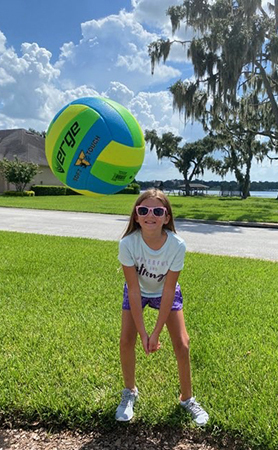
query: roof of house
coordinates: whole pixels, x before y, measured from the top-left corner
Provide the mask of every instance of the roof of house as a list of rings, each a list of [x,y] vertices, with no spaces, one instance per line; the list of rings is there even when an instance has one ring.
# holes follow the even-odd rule
[[[9,160],[13,160],[16,155],[20,161],[31,162],[43,166],[48,166],[45,154],[45,139],[42,137],[24,129],[11,129],[7,130],[0,130],[0,159],[6,158]]]

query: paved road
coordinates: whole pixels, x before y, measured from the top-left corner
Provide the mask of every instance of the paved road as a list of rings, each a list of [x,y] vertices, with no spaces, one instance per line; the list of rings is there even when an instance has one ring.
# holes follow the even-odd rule
[[[34,233],[52,235],[92,238],[104,240],[119,240],[128,220],[127,216],[86,213],[67,212],[9,208],[0,208],[0,230]],[[278,229],[247,227],[190,222],[185,220],[176,220],[177,233],[182,236],[186,242],[188,251],[220,255],[224,255],[248,257],[278,261]]]

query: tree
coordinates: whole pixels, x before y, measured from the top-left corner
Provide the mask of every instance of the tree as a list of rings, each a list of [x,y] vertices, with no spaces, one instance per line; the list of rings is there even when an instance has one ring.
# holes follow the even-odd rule
[[[208,159],[208,155],[212,153],[215,148],[216,143],[214,139],[208,136],[198,141],[186,144],[180,147],[179,145],[182,140],[182,137],[174,136],[174,134],[170,132],[163,134],[161,138],[159,138],[155,130],[145,130],[145,138],[146,142],[150,143],[151,152],[155,147],[158,159],[162,159],[164,157],[169,158],[171,161],[183,176],[185,184],[185,189],[186,195],[190,195],[190,183],[194,177],[198,176],[203,174],[208,162],[212,163],[212,159]]]
[[[212,161],[211,169],[223,177],[226,173],[230,171],[234,173],[240,187],[241,192],[244,199],[250,195],[250,182],[251,166],[254,159],[258,161],[262,161],[269,151],[273,149],[273,144],[270,139],[267,143],[258,138],[257,131],[261,118],[261,113],[257,98],[254,94],[242,98],[238,103],[238,108],[230,111],[229,117],[224,121],[220,115],[203,114],[205,119],[203,125],[206,130],[212,132],[213,128],[216,132],[215,138],[218,142],[218,146],[222,151],[224,158],[222,161]]]
[[[189,41],[171,40],[159,40],[150,44],[149,51],[153,71],[156,64],[162,59],[166,61],[174,44],[182,44],[187,51],[187,57],[192,61],[196,80],[189,82],[177,81],[170,89],[173,95],[173,105],[188,118],[205,121],[207,117],[208,105],[210,115],[214,118],[220,118],[224,121],[230,117],[232,111],[239,107],[239,97],[252,95],[257,97],[260,117],[255,130],[246,130],[269,138],[273,145],[277,146],[278,138],[278,106],[277,102],[278,86],[278,77],[276,66],[278,59],[278,0],[274,1],[269,11],[263,8],[261,0],[238,0],[234,2],[227,0],[212,1],[208,0],[185,0],[182,5],[171,7],[167,11],[172,23],[173,34],[184,23],[194,30],[196,37]]]
[[[262,160],[267,151],[267,145],[256,139],[252,133],[240,132],[238,128],[233,136],[232,131],[217,135],[218,145],[220,146],[224,156],[222,160],[216,160],[212,158],[207,162],[207,167],[211,169],[214,172],[224,177],[229,171],[234,173],[240,189],[242,198],[245,199],[250,196],[251,170],[253,159]]]
[[[39,174],[39,165],[29,162],[23,162],[18,160],[17,156],[14,156],[14,161],[10,161],[4,157],[0,162],[0,171],[8,182],[14,184],[16,188],[16,191],[23,192],[27,184],[31,182],[31,181],[38,172]]]
[[[32,133],[42,137],[45,138],[46,138],[46,131],[41,131],[41,132],[34,130],[36,129],[30,128],[27,130]]]

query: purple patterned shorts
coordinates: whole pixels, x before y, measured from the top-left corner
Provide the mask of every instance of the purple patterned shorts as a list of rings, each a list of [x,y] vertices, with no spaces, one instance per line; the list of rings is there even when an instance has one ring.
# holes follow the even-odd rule
[[[178,311],[182,309],[183,307],[183,299],[180,287],[181,286],[177,283],[176,289],[175,291],[175,295],[171,311]],[[161,297],[151,297],[153,298],[141,296],[142,304],[142,310],[148,304],[149,307],[156,309],[160,309]],[[124,286],[123,300],[122,309],[125,310],[130,310],[130,307],[128,295],[128,288],[126,284],[126,282]]]

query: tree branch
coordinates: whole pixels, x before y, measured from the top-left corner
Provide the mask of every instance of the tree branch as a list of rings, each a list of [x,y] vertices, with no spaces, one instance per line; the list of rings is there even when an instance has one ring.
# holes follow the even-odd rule
[[[256,64],[259,69],[262,76],[265,87],[271,103],[273,113],[275,117],[275,120],[278,127],[278,106],[275,100],[275,98],[266,73],[264,68],[263,67],[260,62],[256,61]],[[274,0],[277,1],[278,3],[278,0]]]

